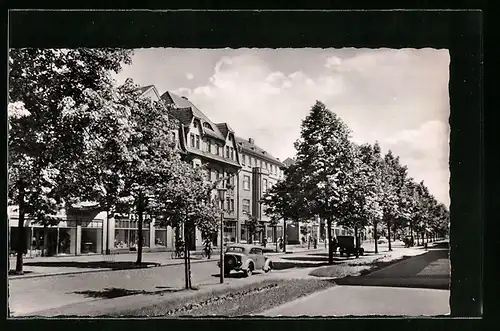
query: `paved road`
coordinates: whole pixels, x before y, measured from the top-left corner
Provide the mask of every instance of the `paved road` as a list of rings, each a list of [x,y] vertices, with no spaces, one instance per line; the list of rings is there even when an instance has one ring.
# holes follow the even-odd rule
[[[259,315],[272,317],[285,316],[350,316],[382,315],[391,316],[423,316],[444,315],[449,313],[449,291],[441,290],[401,288],[361,286],[338,286],[322,291],[267,311]]]
[[[422,255],[410,258],[368,275],[357,277],[348,277],[336,281],[340,286],[326,290],[266,311],[261,315],[268,316],[299,316],[303,315],[324,316],[373,315],[405,315],[409,316],[432,315],[442,315],[449,314],[449,289],[450,269],[448,257],[448,249],[438,247]]]
[[[362,277],[348,277],[338,280],[336,284],[343,285],[385,286],[400,287],[420,288],[443,289],[449,289],[450,277],[451,270],[449,259],[449,251],[447,247],[436,246],[436,248],[431,249],[425,254],[408,259]]]
[[[10,296],[9,301],[12,316],[32,315],[39,312],[61,308],[60,312],[64,312],[63,307],[93,301],[111,298],[122,297],[132,294],[156,294],[175,291],[185,286],[184,265],[170,265],[152,268],[94,272],[88,273],[31,278],[25,278],[9,279]],[[204,285],[219,284],[219,270],[215,260],[208,262],[192,263],[192,283],[195,287]],[[260,281],[264,277],[306,277],[309,269],[304,268],[294,269],[275,271],[267,274],[260,272],[247,279],[242,279],[241,274],[235,273],[224,281],[228,285]],[[79,305],[80,309],[85,309],[84,305]],[[276,256],[272,261],[280,260]]]

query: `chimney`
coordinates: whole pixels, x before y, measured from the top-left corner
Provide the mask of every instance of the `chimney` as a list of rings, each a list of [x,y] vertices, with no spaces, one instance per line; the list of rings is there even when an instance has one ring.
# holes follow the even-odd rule
[[[249,138],[248,141],[250,144],[254,144],[254,139],[253,138]]]

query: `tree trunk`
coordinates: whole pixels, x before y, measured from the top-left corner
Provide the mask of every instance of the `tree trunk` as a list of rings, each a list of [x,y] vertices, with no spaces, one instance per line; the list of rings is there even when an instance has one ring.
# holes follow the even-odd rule
[[[355,236],[355,240],[356,254],[356,258],[359,258],[359,246],[360,246],[358,234],[358,229],[357,224],[354,228]]]
[[[111,236],[110,235],[110,225],[112,221],[114,224],[114,211],[108,208],[107,214],[106,233],[106,252],[105,250],[106,255],[110,255],[111,249],[112,246],[114,249],[114,243],[111,243],[110,240]]]
[[[140,193],[138,203],[138,236],[137,255],[137,259],[136,264],[139,265],[142,263],[143,237],[143,230],[142,232],[144,206],[144,201],[142,193]]]
[[[411,246],[413,246],[414,240],[413,229],[413,227],[410,221],[410,232],[411,242]]]
[[[42,252],[42,256],[48,256],[48,247],[47,243],[48,239],[47,230],[47,225],[44,225],[43,228],[43,243]]]
[[[388,238],[388,251],[392,251],[391,238],[391,222],[389,217],[387,221]]]
[[[25,250],[26,243],[24,221],[25,223],[25,197],[24,184],[21,180],[19,187],[19,207],[18,230],[18,241],[16,249],[17,250],[16,263],[16,269],[15,273],[19,275],[23,275],[23,254]]]
[[[188,289],[192,289],[191,269],[190,260],[190,250],[187,244],[185,245],[186,249],[187,269],[188,283],[187,281]],[[190,225],[188,228],[187,226],[188,231],[187,232],[187,241],[191,242],[191,237],[192,233]]]
[[[332,219],[330,218],[328,219],[327,220],[327,227],[328,235],[327,233],[329,248],[328,263],[331,264],[333,264],[333,254],[332,239],[332,235],[331,231],[332,225]]]
[[[275,250],[277,254],[278,251],[278,245],[277,230],[277,225],[274,225],[274,238],[276,247]]]
[[[286,253],[287,236],[287,221],[285,218],[284,222],[284,226],[283,243],[283,252]]]
[[[187,234],[187,223],[185,223],[184,226],[184,255],[185,275],[185,288],[187,289],[191,288],[189,286],[190,282],[189,278],[188,260],[188,256],[187,251],[188,251],[187,244],[188,237]],[[222,248],[223,247],[219,248],[222,249]]]
[[[373,233],[375,244],[375,252],[377,255],[378,251],[378,242],[377,227],[377,223],[379,223],[375,220],[373,224],[374,224],[373,227],[374,235]]]

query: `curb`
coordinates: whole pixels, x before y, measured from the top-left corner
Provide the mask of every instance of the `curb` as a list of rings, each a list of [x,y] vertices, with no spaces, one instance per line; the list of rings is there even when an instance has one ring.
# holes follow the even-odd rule
[[[25,275],[13,275],[8,277],[8,280],[14,280],[34,278],[38,278],[56,276],[74,275],[79,274],[104,272],[115,271],[132,270],[153,268],[164,267],[179,265],[184,265],[184,262],[178,262],[178,263],[150,265],[142,267],[134,268],[127,268],[109,269],[109,268],[90,270],[81,271],[63,272],[51,273],[47,274]],[[205,263],[215,261],[214,259],[209,260],[207,259],[205,260],[191,260],[191,263]]]
[[[112,271],[132,270],[141,269],[155,268],[160,267],[165,267],[179,265],[184,265],[184,260],[179,262],[166,264],[150,265],[142,267],[134,268],[124,268],[112,269],[106,268],[100,269],[79,271],[63,272],[49,273],[45,274],[23,275],[14,275],[8,276],[8,280],[12,280],[25,279],[46,277],[57,276],[72,275],[90,273],[94,273]],[[325,249],[312,249],[310,250],[298,251],[294,252],[278,253],[272,253],[271,257],[276,256],[276,257],[283,256],[295,253],[306,253],[320,251]],[[218,260],[216,259],[205,259],[201,260],[191,260],[191,263],[205,263]]]

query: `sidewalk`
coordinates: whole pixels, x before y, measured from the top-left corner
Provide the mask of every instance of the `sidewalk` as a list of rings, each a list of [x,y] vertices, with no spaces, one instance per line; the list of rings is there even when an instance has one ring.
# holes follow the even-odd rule
[[[47,257],[37,257],[26,259],[25,258],[23,268],[25,275],[9,275],[9,280],[40,277],[74,274],[119,270],[177,265],[184,265],[184,259],[172,259],[170,250],[162,252],[144,252],[142,256],[143,264],[139,267],[134,265],[137,256],[136,252],[106,255],[99,254],[91,255]],[[191,264],[211,262],[219,259],[220,250],[214,250],[211,255],[211,259],[202,258],[201,251],[191,252]],[[302,252],[315,252],[324,250],[324,248],[312,249],[303,248],[298,245],[287,245],[287,254]],[[286,255],[282,252],[270,252],[264,254],[270,257]],[[16,258],[10,258],[10,269],[15,270]],[[274,247],[267,246],[267,249],[273,249]]]

